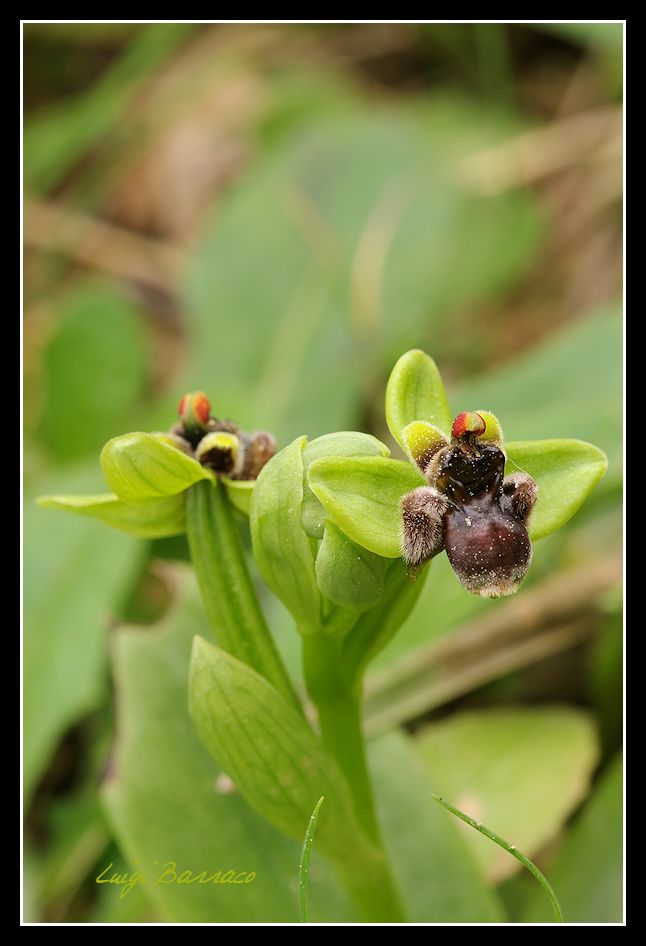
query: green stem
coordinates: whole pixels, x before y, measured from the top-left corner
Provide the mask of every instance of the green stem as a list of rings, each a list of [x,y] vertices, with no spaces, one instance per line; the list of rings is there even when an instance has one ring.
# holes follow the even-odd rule
[[[246,563],[244,549],[231,506],[221,483],[212,484],[203,480],[191,486],[187,492],[186,505],[187,535],[193,563],[207,614],[212,625],[219,646],[257,671],[273,684],[277,690],[302,712],[301,706],[277,651],[260,607]]]
[[[403,911],[383,847],[376,815],[371,782],[368,770],[361,721],[361,688],[344,677],[341,661],[341,640],[326,632],[304,635],[303,642],[304,670],[308,691],[317,707],[323,742],[329,753],[335,758],[346,778],[352,796],[357,817],[374,849],[374,858],[359,871],[353,870],[350,863],[348,871],[342,873],[344,882],[373,921],[403,922]]]
[[[327,750],[334,756],[345,775],[352,793],[357,815],[370,839],[379,843],[379,832],[366,760],[364,740],[361,727],[360,694],[357,687],[352,685],[344,678],[340,661],[341,649],[337,638],[324,632],[305,635],[303,639],[303,663],[308,692],[317,706],[322,737]]]

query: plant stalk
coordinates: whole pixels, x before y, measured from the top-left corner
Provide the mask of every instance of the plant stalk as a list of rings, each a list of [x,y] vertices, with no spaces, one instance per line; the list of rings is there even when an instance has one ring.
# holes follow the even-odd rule
[[[341,872],[344,881],[364,910],[369,912],[373,921],[403,922],[403,912],[384,849],[377,819],[370,776],[368,770],[361,721],[361,688],[359,683],[353,683],[344,676],[341,661],[341,642],[339,638],[324,632],[303,636],[303,654],[304,670],[308,691],[317,707],[322,738],[327,751],[334,757],[346,778],[353,800],[357,818],[374,847],[375,855],[369,870],[354,871]]]
[[[247,566],[244,549],[231,506],[222,484],[201,481],[188,488],[186,500],[187,535],[192,559],[205,608],[219,646],[260,673],[293,705],[302,713],[302,707],[275,646],[260,606]]]

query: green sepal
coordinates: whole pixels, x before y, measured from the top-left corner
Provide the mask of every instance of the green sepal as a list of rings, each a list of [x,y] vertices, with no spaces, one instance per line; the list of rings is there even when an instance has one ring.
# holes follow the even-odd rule
[[[214,480],[213,474],[175,446],[170,436],[138,432],[134,432],[114,438],[105,445],[101,453],[101,465],[108,487],[123,501],[131,503],[143,503],[180,493],[196,482],[203,480]]]
[[[321,436],[308,443],[303,451],[304,487],[302,518],[303,527],[309,536],[318,539],[323,539],[326,515],[325,509],[309,487],[307,479],[309,468],[314,461],[325,457],[390,456],[390,451],[387,446],[371,435],[352,431],[342,431]]]
[[[161,538],[180,534],[185,531],[185,505],[183,496],[177,495],[137,504],[126,503],[112,493],[86,496],[42,496],[37,501],[39,506],[71,512],[96,519],[114,528],[140,538]]]
[[[402,496],[426,482],[420,472],[409,463],[376,456],[355,458],[323,458],[312,463],[308,476],[310,487],[333,520],[353,541],[372,552],[387,558],[396,558],[402,554],[402,517],[400,503]]]
[[[399,358],[390,375],[386,390],[385,410],[388,427],[392,435],[402,448],[406,449],[403,433],[405,426],[417,420],[424,420],[437,427],[449,438],[451,427],[451,415],[445,390],[439,371],[433,359],[421,350],[416,349],[407,352]]]
[[[528,473],[535,481],[538,487],[538,497],[529,522],[529,535],[534,540],[545,537],[565,524],[578,510],[607,470],[607,457],[600,449],[586,442],[572,439],[554,439],[538,441],[518,441],[508,443],[505,448],[507,456],[506,474],[521,472]]]
[[[250,515],[251,502],[256,480],[232,480],[223,475],[221,479],[225,487],[228,499],[235,508],[246,516]]]

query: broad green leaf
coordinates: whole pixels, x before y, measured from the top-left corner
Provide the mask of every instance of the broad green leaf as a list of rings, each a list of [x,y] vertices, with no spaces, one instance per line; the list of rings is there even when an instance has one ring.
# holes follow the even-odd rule
[[[250,515],[251,500],[256,480],[232,480],[227,477],[222,477],[228,498],[234,507],[247,516]]]
[[[387,383],[385,409],[387,423],[391,433],[402,449],[406,450],[406,441],[403,435],[404,429],[414,421],[420,420],[425,421],[439,428],[447,437],[450,433],[451,423],[451,415],[443,383],[438,369],[433,359],[421,350],[415,349],[403,354],[394,366]]]
[[[192,484],[201,480],[213,480],[213,475],[195,460],[171,444],[170,440],[159,434],[135,432],[114,438],[107,443],[101,452],[101,465],[108,486],[123,501],[133,503],[142,503],[183,492]]]
[[[607,470],[607,459],[604,453],[593,445],[578,440],[547,440],[543,441],[515,441],[506,445],[507,460],[506,473],[522,471],[533,477],[538,486],[538,498],[530,519],[530,537],[534,540],[542,538],[564,525],[577,511]]]
[[[422,476],[410,463],[377,456],[360,458],[332,458],[316,460],[310,467],[309,476],[310,487],[335,522],[351,539],[370,551],[388,558],[395,558],[401,555],[401,516],[400,501],[403,495],[425,482]]]
[[[26,496],[24,519],[24,716],[23,758],[25,795],[30,795],[62,734],[83,715],[95,709],[106,697],[107,634],[111,617],[130,587],[143,547],[141,543],[111,530],[102,530],[92,521],[79,517],[63,517],[57,512],[37,507],[30,496]],[[34,484],[49,492],[97,488],[94,463],[90,469],[75,469]]]
[[[141,538],[156,538],[182,534],[185,530],[185,517],[184,498],[179,495],[171,496],[145,503],[135,504],[125,503],[113,494],[101,494],[93,496],[44,496],[38,498],[38,505],[44,508],[58,509],[97,519],[106,524],[122,531]]]
[[[566,922],[575,923],[621,923],[623,919],[623,820],[622,781],[623,759],[620,753],[609,764],[603,772],[588,801],[572,825],[549,869],[549,878],[559,896]],[[532,890],[520,919],[521,923],[544,922],[546,918],[546,907]]]
[[[203,609],[191,570],[177,566],[178,597],[172,609],[155,629],[125,628],[115,631],[113,654],[118,712],[118,736],[108,778],[101,793],[118,840],[130,862],[130,870],[140,870],[144,880],[141,888],[156,908],[159,920],[179,922],[296,922],[298,913],[297,882],[300,845],[269,825],[250,808],[227,776],[221,772],[197,738],[187,707],[187,669],[194,635],[206,632]],[[331,874],[331,867],[317,859],[314,851],[309,902],[311,920],[355,920],[356,914]],[[163,863],[173,860],[179,872],[254,871],[257,879],[245,886],[156,883]]]
[[[356,544],[329,520],[325,526],[324,536],[316,558],[315,569],[317,583],[321,593],[330,600],[341,606],[362,611],[375,606],[382,596],[387,562],[381,557]]]
[[[414,750],[412,740],[400,732],[394,732],[368,743],[369,764],[373,774],[378,812],[387,852],[400,888],[410,922],[489,922],[504,921],[504,916],[495,893],[489,889],[469,847],[458,828],[432,799],[431,793],[438,790],[436,780],[426,769]]]
[[[390,456],[390,450],[372,435],[352,431],[345,431],[323,435],[308,443],[303,451],[304,485],[302,512],[302,524],[307,534],[314,538],[323,539],[326,514],[325,509],[309,487],[307,476],[311,463],[320,458],[332,456]]]
[[[123,292],[101,279],[87,279],[73,285],[71,289],[57,297],[53,305],[55,330],[43,353],[43,381],[47,394],[36,430],[38,438],[57,459],[70,460],[98,452],[107,439],[125,429],[132,420],[133,411],[139,411],[145,392],[148,371],[146,341],[143,326],[143,314]]]
[[[208,750],[233,780],[240,792],[258,813],[289,836],[302,841],[303,825],[307,825],[313,808],[321,795],[325,795],[328,814],[321,813],[317,847],[335,860],[347,860],[349,848],[367,845],[356,823],[347,787],[333,759],[327,755],[306,721],[266,680],[250,668],[196,635],[189,670],[189,710],[199,736]]]
[[[414,742],[438,787],[438,792],[452,804],[514,844],[530,858],[557,835],[568,816],[585,795],[597,760],[598,748],[594,727],[589,717],[573,709],[543,707],[483,710],[462,713],[424,728]],[[467,843],[490,880],[497,882],[521,869],[519,863],[478,833],[460,825]]]
[[[273,457],[261,471],[253,493],[250,522],[254,556],[259,572],[266,583],[287,607],[301,631],[306,631],[320,624],[320,598],[314,570],[314,560],[309,540],[302,527],[301,514],[303,495],[303,448],[307,438],[300,437]]]
[[[348,888],[352,890],[366,917],[376,920],[395,919],[398,908],[383,885],[385,864],[383,856],[366,838],[359,825],[347,785],[334,760],[329,757],[305,720],[266,680],[249,667],[198,637],[194,641],[189,674],[189,710],[202,742],[231,778],[252,807],[270,823],[292,837],[300,839],[316,802],[324,794],[327,803],[320,816],[317,835],[317,848],[330,860]]]

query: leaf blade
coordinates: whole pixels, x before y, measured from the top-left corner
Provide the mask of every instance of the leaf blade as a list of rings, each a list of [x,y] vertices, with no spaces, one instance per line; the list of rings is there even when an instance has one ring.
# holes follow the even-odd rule
[[[482,824],[473,820],[463,812],[448,803],[440,796],[433,794],[433,799],[455,816],[478,831],[514,857],[534,875],[549,899],[556,922],[563,923],[564,921],[560,905],[553,889],[545,877],[535,864],[514,846]]]
[[[267,681],[249,667],[197,636],[194,641],[189,670],[189,711],[201,741],[232,779],[249,804],[271,824],[297,840],[301,840],[303,824],[307,824],[317,800],[324,794],[328,801],[319,829],[319,848],[334,860],[346,861],[348,843],[357,844],[359,849],[368,845],[355,821],[347,787],[333,760],[326,754],[306,722]]]
[[[299,871],[299,891],[300,921],[304,923],[308,922],[308,902],[307,897],[308,891],[309,869],[310,858],[315,836],[319,813],[322,804],[326,796],[321,796],[315,807],[309,820],[304,840]]]
[[[179,592],[171,609],[153,631],[132,626],[116,629],[112,659],[116,690],[119,734],[110,770],[101,792],[115,834],[133,869],[136,865],[144,877],[143,889],[148,892],[160,919],[179,922],[293,922],[300,843],[290,840],[254,812],[226,778],[199,741],[187,709],[187,669],[194,634],[205,632],[204,613],[192,571],[183,565],[173,569]],[[157,883],[164,861],[175,860],[178,871],[190,869],[194,875],[205,868],[211,876],[216,870],[255,871],[258,878],[248,886]],[[322,921],[332,916],[351,920],[357,917],[328,869],[320,873],[310,899],[311,920]]]

